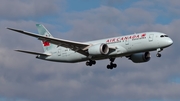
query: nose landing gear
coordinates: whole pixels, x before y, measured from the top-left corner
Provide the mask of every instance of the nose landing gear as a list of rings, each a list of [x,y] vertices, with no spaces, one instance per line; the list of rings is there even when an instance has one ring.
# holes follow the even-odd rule
[[[164,49],[158,48],[157,51],[158,53],[156,55],[157,57],[161,57],[161,56],[160,52]]]

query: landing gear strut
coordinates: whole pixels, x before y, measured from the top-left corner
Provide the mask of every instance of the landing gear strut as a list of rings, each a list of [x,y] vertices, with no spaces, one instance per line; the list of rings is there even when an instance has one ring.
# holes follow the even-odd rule
[[[91,66],[96,64],[96,61],[92,60],[88,60],[86,63],[87,66]]]
[[[107,65],[107,69],[112,69],[118,67],[116,66],[118,65],[113,63],[115,59],[116,58],[110,58],[110,62],[111,61],[109,65]]]
[[[157,55],[157,57],[161,57],[161,56],[160,52],[164,49],[158,48],[157,51],[156,57]]]

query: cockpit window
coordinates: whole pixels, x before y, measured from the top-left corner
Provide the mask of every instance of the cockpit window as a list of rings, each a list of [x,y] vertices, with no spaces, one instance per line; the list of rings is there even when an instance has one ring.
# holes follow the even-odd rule
[[[164,37],[164,35],[159,36],[162,37]]]
[[[162,35],[159,37],[168,37],[168,35]]]

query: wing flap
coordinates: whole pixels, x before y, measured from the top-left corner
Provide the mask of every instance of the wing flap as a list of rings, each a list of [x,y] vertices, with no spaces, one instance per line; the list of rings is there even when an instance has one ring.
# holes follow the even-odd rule
[[[52,54],[48,54],[36,52],[23,50],[16,50],[14,51],[25,53],[30,54],[37,55],[50,56]]]

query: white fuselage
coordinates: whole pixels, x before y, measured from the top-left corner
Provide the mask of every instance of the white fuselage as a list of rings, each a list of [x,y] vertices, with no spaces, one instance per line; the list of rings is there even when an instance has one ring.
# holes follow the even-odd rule
[[[65,62],[72,63],[77,62],[86,61],[90,59],[92,60],[96,60],[112,58],[127,56],[137,53],[144,52],[153,51],[158,49],[159,48],[163,49],[171,45],[173,42],[166,34],[158,32],[146,32],[144,33],[140,33],[129,35],[116,37],[104,39],[94,41],[84,42],[86,43],[94,45],[98,44],[103,43],[107,44],[109,48],[113,47],[115,49],[111,49],[107,55],[91,55],[87,56],[74,51],[68,48],[61,47],[57,47],[57,48],[50,52],[51,56],[46,56],[48,57],[42,56],[38,56],[37,58],[46,60],[50,61],[61,62]]]

